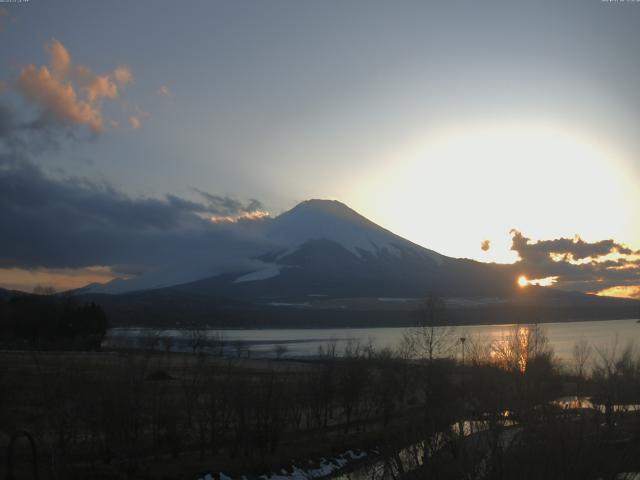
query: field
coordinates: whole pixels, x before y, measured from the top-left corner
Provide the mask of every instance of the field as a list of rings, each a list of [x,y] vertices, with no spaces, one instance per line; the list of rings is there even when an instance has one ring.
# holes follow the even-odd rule
[[[12,432],[26,431],[36,440],[39,470],[43,473],[54,458],[58,477],[69,478],[196,478],[203,472],[215,470],[233,474],[266,472],[296,461],[306,461],[355,448],[373,448],[383,423],[380,414],[358,410],[347,420],[336,405],[313,405],[311,396],[336,395],[322,377],[336,373],[332,366],[330,374],[321,364],[279,360],[253,360],[173,353],[105,352],[2,352],[1,394],[0,451],[6,451]],[[25,472],[31,468],[31,454],[26,441],[21,440],[15,448],[15,470]],[[393,423],[397,429],[411,412],[409,407],[403,414],[394,416]],[[387,419],[386,428],[392,427]]]
[[[640,413],[634,405],[640,403],[640,361],[632,348],[593,358],[586,370],[588,346],[584,346],[582,370],[560,370],[542,332],[535,328],[515,331],[509,342],[495,345],[467,344],[466,364],[433,356],[444,340],[427,329],[417,330],[398,351],[375,351],[372,347],[353,343],[340,358],[330,344],[312,361],[282,359],[264,360],[158,351],[80,352],[0,352],[0,452],[8,452],[0,474],[8,478],[31,478],[35,467],[42,478],[63,479],[197,479],[209,472],[237,478],[299,468],[320,470],[322,458],[334,458],[349,451],[354,459],[339,471],[376,469],[387,472],[385,478],[516,478],[523,464],[531,478],[612,478],[620,472],[640,470]],[[591,397],[598,407],[577,409],[552,401],[567,394]],[[552,466],[543,468],[543,459],[550,459]],[[29,437],[34,442],[35,458],[30,448]]]

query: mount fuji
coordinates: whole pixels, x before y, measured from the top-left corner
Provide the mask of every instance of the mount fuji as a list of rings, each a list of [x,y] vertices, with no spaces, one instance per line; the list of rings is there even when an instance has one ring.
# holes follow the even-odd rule
[[[372,222],[342,203],[330,200],[307,200],[275,218],[243,223],[232,227],[238,229],[240,242],[250,234],[253,244],[251,248],[227,253],[223,264],[208,264],[208,258],[203,258],[196,265],[183,262],[172,263],[128,280],[118,279],[106,284],[93,284],[83,289],[83,293],[109,293],[116,294],[170,287],[204,293],[224,293],[233,297],[264,296],[294,297],[304,295],[349,297],[358,296],[423,296],[427,290],[449,295],[454,293],[468,295],[497,293],[505,294],[504,286],[471,285],[483,271],[494,275],[499,268],[478,262],[450,258],[411,242]],[[512,287],[513,277],[503,279]]]
[[[496,313],[497,309],[515,305],[540,308],[571,307],[573,313],[562,313],[566,316],[575,315],[575,307],[589,305],[627,305],[624,301],[599,299],[591,296],[538,287],[527,288],[525,293],[516,286],[517,267],[513,265],[491,264],[448,257],[413,243],[372,222],[342,203],[328,200],[309,200],[276,217],[234,224],[240,243],[246,237],[251,239],[248,247],[223,254],[224,264],[209,263],[205,257],[195,266],[178,262],[172,266],[156,269],[131,280],[118,280],[102,285],[91,285],[75,293],[100,301],[119,323],[148,323],[150,318],[159,323],[202,322],[220,325],[298,325],[303,317],[304,325],[353,324],[390,324],[406,321],[425,295],[433,294],[443,297],[454,311],[476,312],[476,321],[484,321],[477,316],[478,308],[482,308],[487,321],[500,321],[494,316],[502,315],[513,320],[512,313]]]

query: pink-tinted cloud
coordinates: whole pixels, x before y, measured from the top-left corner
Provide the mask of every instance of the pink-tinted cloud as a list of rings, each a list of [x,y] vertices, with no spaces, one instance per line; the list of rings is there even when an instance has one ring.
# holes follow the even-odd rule
[[[244,212],[238,215],[232,216],[212,216],[209,220],[213,223],[219,224],[230,223],[236,223],[246,221],[250,221],[263,220],[270,217],[269,212],[261,210],[256,210],[258,211]]]
[[[94,73],[89,67],[82,65],[74,65],[68,51],[60,41],[54,39],[46,46],[50,56],[50,63],[39,68],[34,65],[27,65],[22,68],[16,83],[17,90],[28,102],[36,106],[41,110],[42,118],[49,122],[69,126],[85,126],[97,134],[104,129],[105,122],[103,116],[101,100],[106,99],[118,99],[121,93],[120,89],[133,81],[133,76],[129,67],[119,66],[111,73],[100,75]]]
[[[115,79],[119,86],[123,87],[133,82],[133,75],[129,67],[123,66],[119,66],[114,70],[113,75]]]
[[[69,74],[71,66],[71,58],[66,48],[57,39],[53,39],[51,43],[47,45],[47,49],[51,56],[50,67],[51,65],[51,70],[54,76],[61,81],[65,80]]]
[[[133,129],[137,129],[141,128],[142,124],[140,119],[136,116],[133,115],[129,117],[129,122],[131,126]]]
[[[44,285],[49,286],[58,291],[64,291],[81,287],[91,283],[106,283],[116,278],[127,278],[128,276],[120,273],[116,274],[107,266],[88,266],[90,267],[72,268],[55,268],[51,269],[43,268],[33,268],[29,269],[17,268],[0,268],[0,285],[4,288],[14,289],[24,291],[32,291],[35,287]]]
[[[101,97],[113,99],[118,98],[118,89],[112,78],[108,75],[103,75],[99,76],[95,76],[89,85],[85,87],[86,97],[93,102]]]
[[[52,75],[50,70],[45,66],[38,69],[33,65],[28,65],[22,69],[18,82],[18,89],[25,99],[41,108],[45,117],[50,120],[73,126],[85,125],[95,132],[101,132],[103,128],[103,120],[101,110],[90,101],[83,101],[77,97],[76,92],[71,83],[62,83]]]

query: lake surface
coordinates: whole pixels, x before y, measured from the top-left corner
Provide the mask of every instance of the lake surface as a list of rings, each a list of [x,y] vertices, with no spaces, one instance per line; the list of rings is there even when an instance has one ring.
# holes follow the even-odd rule
[[[173,351],[190,351],[197,336],[204,336],[210,341],[223,338],[225,354],[236,354],[240,349],[242,356],[261,357],[273,356],[277,346],[286,348],[285,357],[301,357],[317,355],[319,348],[334,343],[338,353],[342,353],[348,342],[358,341],[363,345],[371,343],[378,349],[387,347],[394,348],[399,345],[407,328],[382,327],[376,328],[285,329],[240,329],[212,330],[198,331],[196,336],[192,331],[176,329],[156,330],[137,328],[118,328],[110,329],[104,343],[104,347],[123,347],[148,348],[152,345],[157,349],[169,349]],[[541,324],[545,331],[556,354],[561,360],[570,361],[573,347],[576,341],[583,337],[594,347],[611,350],[616,345],[621,349],[631,341],[640,347],[640,324],[635,319],[621,320],[554,323]],[[508,334],[513,325],[456,326],[452,334],[453,340],[461,337],[481,339],[487,341],[499,340]]]

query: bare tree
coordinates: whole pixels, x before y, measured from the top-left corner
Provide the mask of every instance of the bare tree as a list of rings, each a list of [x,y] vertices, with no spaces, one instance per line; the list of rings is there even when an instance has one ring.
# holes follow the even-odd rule
[[[318,357],[328,359],[335,359],[337,356],[337,339],[332,338],[327,342],[326,346],[320,345],[318,347]]]
[[[204,348],[207,344],[207,330],[200,328],[192,328],[188,330],[187,329],[186,333],[188,337],[188,342],[193,354],[200,354]]]
[[[591,346],[585,337],[582,337],[576,341],[573,347],[572,353],[573,361],[573,366],[574,372],[577,378],[577,395],[580,396],[582,383],[585,379],[587,371],[587,366],[592,354],[592,348]]]
[[[224,336],[222,332],[214,332],[210,337],[210,344],[213,351],[212,353],[217,356],[221,357],[224,355],[224,351],[225,343]]]
[[[169,336],[170,335],[166,335],[162,337],[162,341],[164,345],[165,354],[171,352],[172,347],[173,343],[173,337]]]
[[[617,335],[611,347],[595,347],[596,355],[592,376],[595,384],[594,401],[604,405],[606,421],[609,426],[613,425],[613,414],[626,409],[625,404],[639,403],[640,397],[640,358],[637,353],[634,343],[630,341],[621,351],[618,347],[618,340]]]
[[[281,359],[288,351],[288,350],[287,346],[280,344],[274,346],[274,353],[277,359]]]
[[[239,339],[238,339],[233,342],[233,344],[237,357],[240,358],[245,350],[248,350],[248,348],[243,340]]]
[[[553,355],[545,329],[537,324],[532,325],[516,325],[504,334],[501,339],[494,341],[491,345],[491,350],[490,355],[494,363],[503,368],[509,371],[524,373],[527,369],[530,362],[542,359],[550,359]]]
[[[431,295],[422,303],[417,312],[419,320],[417,326],[409,329],[403,334],[403,349],[410,349],[418,358],[426,358],[431,364],[435,357],[448,356],[455,345],[455,329],[449,326],[443,324],[445,309],[445,303],[441,298],[434,295]]]
[[[155,329],[144,329],[141,333],[139,340],[140,345],[143,349],[153,351],[159,346],[162,336],[162,331]]]
[[[466,335],[465,353],[467,364],[475,366],[485,365],[491,363],[492,349],[492,343],[488,336],[484,335],[483,336],[475,335]]]

